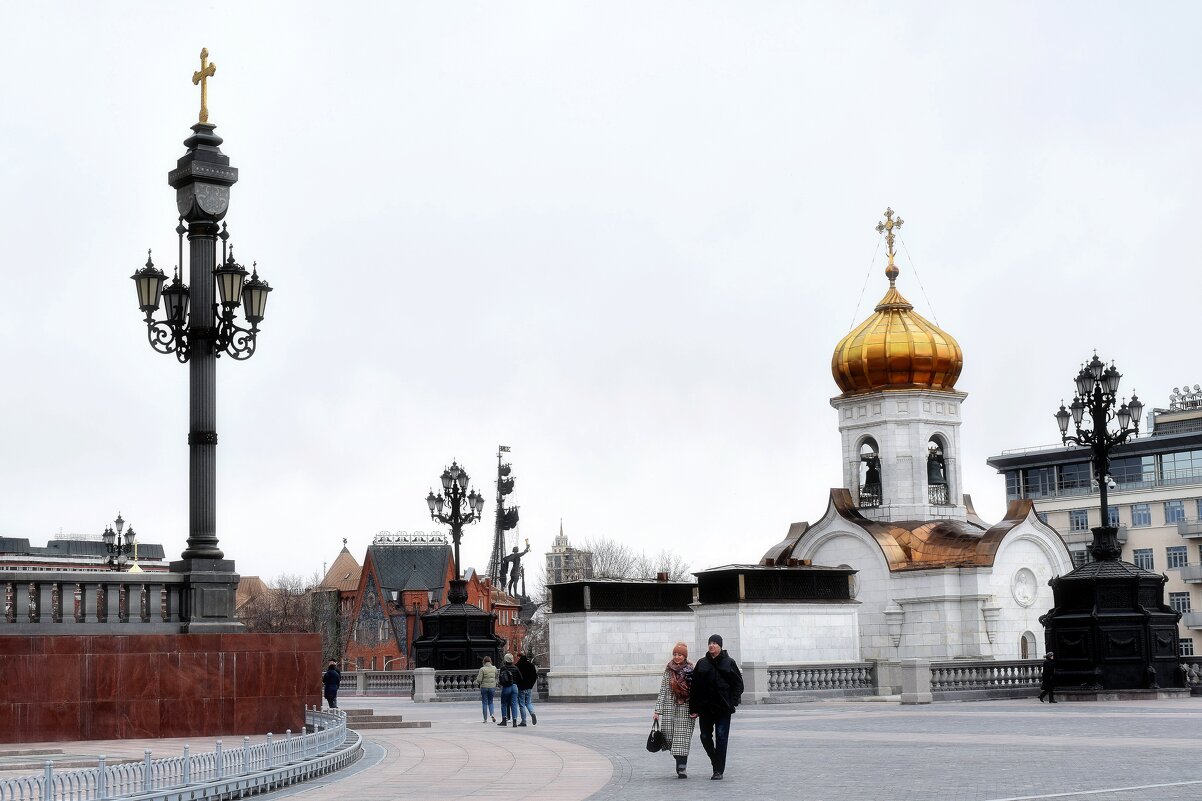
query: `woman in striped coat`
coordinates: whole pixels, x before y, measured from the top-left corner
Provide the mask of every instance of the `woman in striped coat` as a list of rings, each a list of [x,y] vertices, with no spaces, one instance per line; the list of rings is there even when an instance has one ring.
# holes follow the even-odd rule
[[[667,664],[654,710],[654,719],[660,722],[660,730],[670,746],[670,752],[675,757],[677,777],[682,779],[687,778],[686,764],[695,724],[696,715],[689,714],[689,695],[692,682],[693,664],[687,660],[687,644],[679,641],[673,648],[671,660]]]

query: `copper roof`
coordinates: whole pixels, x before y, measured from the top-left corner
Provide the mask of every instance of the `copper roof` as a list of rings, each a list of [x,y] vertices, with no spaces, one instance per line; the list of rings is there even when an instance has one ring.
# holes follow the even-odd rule
[[[323,579],[320,586],[327,589],[336,589],[342,592],[352,592],[358,589],[361,571],[361,567],[346,547],[344,546]]]
[[[875,522],[860,514],[847,489],[835,488],[830,491],[830,504],[839,516],[863,529],[877,542],[892,572],[908,570],[954,567],[992,566],[998,548],[1004,536],[1031,513],[1033,506],[1030,500],[1011,501],[1002,521],[988,529],[981,525],[975,515],[968,521],[945,520]],[[788,537],[765,552],[764,561],[772,559],[776,564],[791,557],[794,550],[809,529],[807,522],[791,525]]]

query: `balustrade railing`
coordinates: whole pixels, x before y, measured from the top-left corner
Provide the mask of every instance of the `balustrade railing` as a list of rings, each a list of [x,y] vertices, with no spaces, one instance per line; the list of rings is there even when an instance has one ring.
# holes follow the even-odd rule
[[[833,663],[829,664],[769,664],[768,669],[768,691],[770,695],[781,694],[834,691],[849,691],[874,690],[873,663]]]
[[[3,601],[3,614],[0,618],[0,634],[47,634],[110,633],[127,630],[131,633],[179,633],[180,603],[187,578],[184,574],[156,573],[55,571],[0,571],[0,597]]]
[[[358,670],[342,672],[339,692],[344,695],[369,696],[399,696],[412,695],[414,690],[414,674],[413,670],[388,671]],[[459,698],[468,699],[476,697],[477,689],[476,680],[477,670],[461,671],[436,671],[435,676],[435,687],[437,695],[448,700]],[[538,668],[538,681],[535,686],[537,699],[547,699],[549,694],[547,668]]]
[[[1022,690],[1040,687],[1042,660],[1014,660],[1010,661],[984,661],[931,663],[931,693],[949,693],[988,690]]]
[[[275,788],[338,769],[355,761],[362,753],[359,737],[347,729],[345,713],[339,710],[305,709],[306,732],[295,736],[289,731],[279,738],[268,732],[265,741],[251,746],[249,737],[244,737],[238,747],[224,748],[221,740],[216,741],[214,751],[194,755],[186,745],[181,756],[154,759],[151,751],[146,749],[142,760],[109,765],[102,754],[96,767],[57,771],[48,759],[41,775],[0,779],[0,800],[43,801],[88,801],[135,796],[139,799],[236,797]],[[344,748],[350,739],[352,748]]]

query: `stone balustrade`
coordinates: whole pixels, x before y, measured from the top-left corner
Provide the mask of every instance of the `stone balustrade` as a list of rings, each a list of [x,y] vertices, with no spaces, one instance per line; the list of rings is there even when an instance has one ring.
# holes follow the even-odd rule
[[[768,664],[768,695],[791,694],[795,693],[849,695],[865,691],[869,694],[874,690],[873,663],[842,663],[838,664]]]
[[[415,670],[392,670],[386,671],[356,670],[343,672],[340,685],[340,694],[360,696],[396,696],[415,695]],[[461,671],[433,671],[434,693],[438,701],[469,700],[478,699],[478,688],[476,684],[477,670]],[[548,697],[547,668],[538,668],[537,699],[544,700]]]
[[[1028,697],[1036,693],[1040,685],[1042,666],[1042,660],[979,660],[930,663],[930,692],[936,700],[949,700],[954,699]]]
[[[0,618],[0,635],[112,634],[119,633],[144,634],[179,633],[181,600],[185,591],[187,579],[186,575],[162,572],[152,573],[61,571],[0,571],[0,597],[3,601],[3,614]]]

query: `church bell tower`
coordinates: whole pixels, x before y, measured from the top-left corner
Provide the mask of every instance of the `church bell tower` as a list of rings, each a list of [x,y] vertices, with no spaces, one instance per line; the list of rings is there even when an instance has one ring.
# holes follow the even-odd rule
[[[890,286],[869,317],[839,342],[832,357],[832,374],[842,394],[830,400],[838,415],[842,442],[844,482],[864,517],[880,521],[966,519],[960,461],[961,406],[966,394],[953,389],[963,367],[962,350],[954,338],[916,313],[896,287],[895,235],[904,222],[889,208],[876,230],[885,235],[888,259],[886,274]]]

